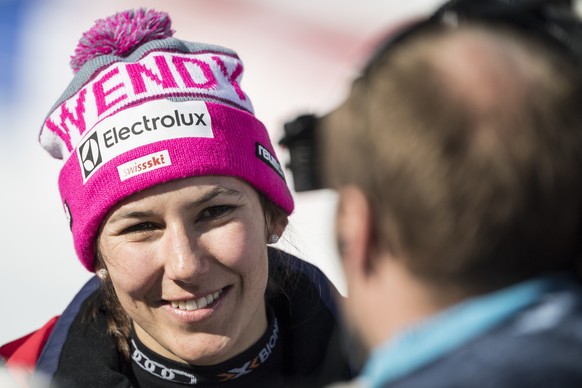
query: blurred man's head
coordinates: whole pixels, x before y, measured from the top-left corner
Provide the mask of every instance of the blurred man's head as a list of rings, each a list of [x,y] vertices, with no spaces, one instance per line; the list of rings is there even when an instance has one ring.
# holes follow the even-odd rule
[[[346,102],[322,121],[322,133],[326,135],[327,175],[341,192],[337,228],[350,294],[351,315],[368,324],[374,312],[395,301],[400,295],[381,295],[384,276],[405,275],[407,281],[433,293],[427,305],[446,305],[466,296],[489,291],[529,278],[571,266],[576,249],[581,206],[582,116],[579,105],[582,100],[582,78],[572,60],[548,45],[517,31],[477,24],[453,28],[439,25],[420,32],[379,55],[354,84]],[[381,335],[370,333],[367,343],[372,344]]]

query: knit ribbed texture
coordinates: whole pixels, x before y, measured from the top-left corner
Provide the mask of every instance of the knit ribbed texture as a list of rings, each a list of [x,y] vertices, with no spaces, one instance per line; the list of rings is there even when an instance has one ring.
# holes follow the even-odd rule
[[[107,19],[96,24],[107,31],[91,31],[85,34],[74,58],[76,65],[80,66],[73,80],[47,116],[39,137],[41,145],[55,158],[65,159],[59,178],[59,187],[64,207],[70,220],[76,251],[83,265],[90,271],[94,270],[94,242],[103,218],[116,203],[137,192],[161,183],[192,176],[219,175],[242,178],[289,214],[293,211],[293,200],[264,125],[254,115],[251,101],[240,87],[244,66],[234,51],[218,46],[183,41],[167,37],[170,26],[160,14],[150,15],[145,11],[115,14],[112,20]],[[118,48],[110,51],[104,42],[112,41],[111,31],[116,31],[121,42]],[[154,26],[156,33],[148,34],[141,22]],[[99,47],[93,50],[89,46],[92,41],[99,42]],[[138,47],[128,47],[128,41],[134,41]],[[127,26],[116,25],[125,21]]]

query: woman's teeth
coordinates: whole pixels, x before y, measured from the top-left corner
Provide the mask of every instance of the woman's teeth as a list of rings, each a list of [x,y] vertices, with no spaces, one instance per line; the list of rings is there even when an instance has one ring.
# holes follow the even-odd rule
[[[201,309],[212,303],[217,299],[218,299],[222,291],[217,291],[212,294],[196,299],[189,300],[176,302],[177,301],[172,301],[171,304],[174,308],[177,308],[183,310],[192,311],[196,310]]]

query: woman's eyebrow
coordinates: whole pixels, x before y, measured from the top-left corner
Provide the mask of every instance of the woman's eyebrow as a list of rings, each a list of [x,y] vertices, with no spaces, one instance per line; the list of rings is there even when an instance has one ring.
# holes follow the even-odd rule
[[[244,197],[243,193],[236,190],[223,187],[215,187],[215,188],[206,193],[201,197],[189,204],[188,207],[192,208],[201,206],[215,198],[222,196],[240,199]],[[129,210],[121,210],[111,217],[110,222],[116,222],[120,220],[131,219],[140,219],[152,217],[156,215],[156,212],[147,210],[145,211],[127,209]]]
[[[130,219],[139,219],[148,218],[154,216],[156,212],[150,211],[145,211],[131,210],[123,211],[125,210],[120,210],[113,215],[109,221],[111,223],[113,223],[121,220]]]
[[[235,197],[239,199],[245,197],[242,193],[236,190],[223,187],[216,187],[205,194],[200,198],[193,202],[192,203],[193,206],[199,206],[219,196]]]

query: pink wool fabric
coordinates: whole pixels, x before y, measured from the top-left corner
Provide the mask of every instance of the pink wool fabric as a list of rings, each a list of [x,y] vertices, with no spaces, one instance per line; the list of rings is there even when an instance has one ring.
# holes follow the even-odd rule
[[[168,38],[172,36],[174,32],[171,28],[171,20],[166,13],[142,9],[121,12],[104,19],[97,20],[93,28],[83,34],[71,59],[71,67],[75,73],[89,60],[101,55],[114,54],[120,56],[126,56],[142,44],[152,40]]]
[[[71,65],[78,70],[72,82],[50,112],[42,128],[39,138],[44,148],[53,156],[65,160],[59,176],[59,187],[64,208],[69,220],[78,257],[87,270],[94,271],[94,244],[100,226],[108,211],[118,202],[137,192],[162,183],[191,176],[218,175],[237,177],[247,182],[290,215],[293,211],[294,203],[265,126],[254,116],[252,104],[240,85],[244,66],[234,51],[218,46],[183,41],[171,37],[170,23],[166,14],[153,11],[138,10],[121,13],[96,23],[95,28],[84,34]]]

